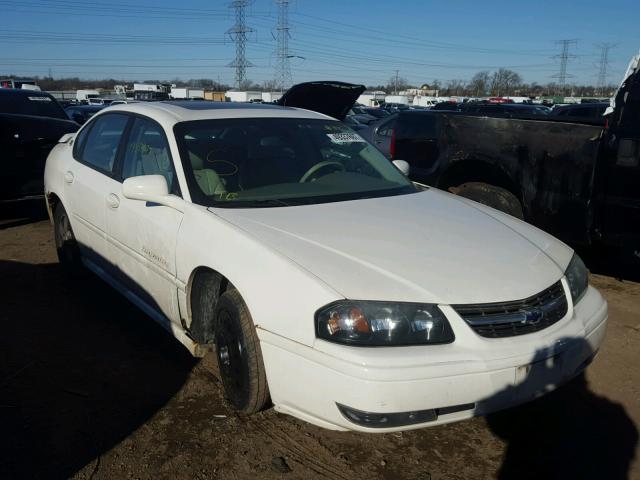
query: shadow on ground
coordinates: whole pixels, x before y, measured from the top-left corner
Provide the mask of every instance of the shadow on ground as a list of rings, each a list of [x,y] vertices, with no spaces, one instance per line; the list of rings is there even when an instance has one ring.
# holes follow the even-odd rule
[[[623,407],[591,392],[583,372],[563,387],[535,401],[516,408],[506,410],[487,416],[487,423],[491,430],[506,443],[506,450],[498,475],[499,480],[522,479],[568,480],[572,479],[589,480],[624,480],[628,478],[638,442],[638,431]],[[566,354],[546,351],[536,354],[539,359],[519,387],[510,387],[488,400],[503,399],[517,395],[521,389],[540,391],[559,371],[566,371]],[[562,339],[575,344],[574,348],[591,353],[588,343],[581,339]]]
[[[80,281],[63,280],[57,264],[29,264],[0,260],[0,277],[2,283],[0,360],[0,478],[67,478],[93,461],[97,470],[101,455],[140,427],[174,396],[184,383],[198,361],[123,297],[95,277],[88,275]]]

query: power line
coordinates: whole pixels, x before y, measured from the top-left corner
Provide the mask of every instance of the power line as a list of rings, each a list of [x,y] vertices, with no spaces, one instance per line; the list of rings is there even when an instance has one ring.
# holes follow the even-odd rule
[[[553,58],[560,58],[560,66],[559,73],[551,77],[557,78],[562,92],[565,87],[567,78],[573,77],[573,75],[567,74],[567,68],[568,62],[570,58],[575,58],[575,55],[569,54],[569,50],[571,46],[577,46],[577,39],[565,39],[556,41],[556,44],[561,46],[561,53]]]
[[[241,86],[246,79],[246,68],[253,66],[246,58],[246,52],[247,34],[255,31],[246,25],[246,14],[245,9],[253,0],[235,0],[229,3],[229,7],[235,9],[235,24],[225,33],[229,34],[236,44],[236,59],[227,66],[235,68],[235,80],[238,88],[241,88]]]
[[[278,8],[278,22],[276,28],[276,34],[277,48],[276,55],[277,59],[275,77],[278,88],[283,91],[290,85],[292,78],[291,74],[289,46],[290,30],[288,17],[289,9],[289,0],[274,0]]]
[[[601,43],[596,45],[600,50],[600,56],[598,76],[597,85],[600,95],[604,95],[605,90],[607,82],[607,71],[609,64],[609,51],[616,46],[610,43]]]

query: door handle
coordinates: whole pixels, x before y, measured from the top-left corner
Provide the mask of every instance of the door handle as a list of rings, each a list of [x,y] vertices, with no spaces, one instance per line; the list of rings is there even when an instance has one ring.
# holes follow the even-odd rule
[[[64,175],[64,181],[68,184],[69,184],[73,183],[74,179],[74,175],[71,171],[67,171]]]
[[[120,201],[119,197],[115,194],[111,193],[107,196],[106,201],[109,207],[115,209],[119,207]]]

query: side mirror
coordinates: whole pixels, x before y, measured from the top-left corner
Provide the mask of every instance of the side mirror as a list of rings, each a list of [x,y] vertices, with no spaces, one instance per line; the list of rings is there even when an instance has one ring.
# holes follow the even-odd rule
[[[410,169],[410,165],[406,161],[402,160],[393,160],[393,163],[396,168],[402,172],[405,176],[409,176]]]
[[[168,184],[164,176],[160,175],[144,175],[127,178],[123,183],[123,196],[128,199],[144,201],[166,206],[182,212],[184,211],[184,201],[180,198],[174,195],[169,194]]]

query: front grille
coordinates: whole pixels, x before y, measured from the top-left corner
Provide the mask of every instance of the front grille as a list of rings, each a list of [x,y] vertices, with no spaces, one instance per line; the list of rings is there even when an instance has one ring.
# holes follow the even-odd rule
[[[479,336],[491,338],[501,338],[522,335],[536,332],[548,327],[563,318],[567,314],[568,305],[561,282],[557,283],[538,294],[523,300],[497,303],[458,305],[451,305],[454,309]]]

